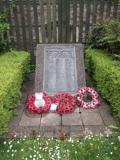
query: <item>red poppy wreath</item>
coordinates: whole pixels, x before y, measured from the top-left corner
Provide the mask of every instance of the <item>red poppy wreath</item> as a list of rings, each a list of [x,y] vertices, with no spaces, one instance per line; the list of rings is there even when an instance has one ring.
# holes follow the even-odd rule
[[[53,104],[57,104],[57,107],[55,111],[53,112],[60,114],[60,115],[68,113],[70,113],[74,112],[75,108],[75,97],[68,93],[57,93],[59,94],[55,94],[52,98],[52,102]]]
[[[93,89],[89,87],[83,87],[78,90],[75,96],[70,95],[72,94],[66,93],[58,93],[51,97],[46,93],[45,92],[41,92],[33,94],[32,95],[28,97],[26,105],[28,110],[31,112],[36,113],[45,113],[52,112],[60,114],[60,115],[68,113],[73,113],[77,104],[78,108],[79,107],[87,109],[93,108],[92,109],[97,107],[98,106],[100,102],[99,100],[99,96],[97,92]],[[88,101],[85,100],[85,98],[89,95]]]
[[[30,112],[39,113],[44,113],[49,112],[51,104],[51,99],[48,95],[48,94],[44,92],[39,92],[41,93],[36,93],[31,95],[31,96],[28,97],[27,104],[26,103],[27,108]]]
[[[82,87],[84,88],[80,88],[77,92],[76,97],[76,103],[78,107],[81,107],[87,109],[91,108],[95,108],[99,105],[100,101],[99,100],[99,96],[97,92],[92,88],[88,87]],[[88,95],[91,97],[91,100],[87,102],[87,101],[84,100],[84,98],[87,94]]]

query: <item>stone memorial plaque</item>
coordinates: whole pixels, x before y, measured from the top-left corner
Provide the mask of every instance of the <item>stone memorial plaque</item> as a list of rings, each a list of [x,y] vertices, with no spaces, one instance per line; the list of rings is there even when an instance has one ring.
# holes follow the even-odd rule
[[[67,91],[72,92],[74,92],[77,88],[78,87],[77,82],[76,64],[76,58],[75,51],[75,47],[67,46],[46,46],[44,49],[44,68],[43,85],[43,90],[47,91],[48,93],[63,92]]]
[[[59,92],[66,92],[75,93],[79,86],[80,87],[85,86],[85,75],[84,66],[83,49],[81,44],[74,44],[70,45],[66,44],[41,44],[37,46],[36,57],[36,69],[35,88],[36,92],[43,91],[50,93],[48,94],[53,94]]]

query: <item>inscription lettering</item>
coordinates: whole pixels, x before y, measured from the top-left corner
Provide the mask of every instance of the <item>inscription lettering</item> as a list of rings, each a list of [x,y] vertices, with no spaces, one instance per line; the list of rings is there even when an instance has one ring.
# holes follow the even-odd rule
[[[52,58],[50,57],[57,58],[75,58],[75,56],[74,51],[75,53],[75,48],[73,47],[45,47],[44,52],[45,53],[47,54],[47,57]]]
[[[43,88],[45,91],[54,93],[55,92],[66,92],[64,91],[74,92],[77,88],[77,81],[76,66],[76,62],[75,47],[69,47],[65,46],[57,47],[53,46],[55,47],[45,47],[44,50],[44,57],[45,59],[44,64],[44,77]]]

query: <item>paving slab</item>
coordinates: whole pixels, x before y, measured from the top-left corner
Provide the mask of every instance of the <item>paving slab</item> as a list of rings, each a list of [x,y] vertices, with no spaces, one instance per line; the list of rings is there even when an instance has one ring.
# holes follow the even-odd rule
[[[46,137],[59,137],[60,129],[61,131],[61,126],[41,126],[40,129],[40,135]]]
[[[70,131],[70,136],[73,137],[77,137],[83,135],[84,128],[82,124],[81,126],[71,126]]]
[[[103,122],[103,121],[99,113],[94,113],[90,112],[92,113],[85,112],[83,113],[82,111],[81,115],[84,126],[89,125],[104,125]]]
[[[14,136],[19,137],[24,137],[25,136],[30,137],[34,137],[40,134],[40,130],[39,126],[13,126],[15,127],[11,127],[9,130],[8,135],[7,133],[7,138],[13,138]]]
[[[53,113],[49,113],[47,114],[43,114],[41,120],[41,126],[49,126],[47,127],[51,126],[49,127],[54,126],[60,126],[61,124],[61,116],[57,115],[59,114]]]
[[[63,124],[61,130],[69,137],[70,137],[71,127],[69,126],[63,126]]]
[[[78,125],[74,126],[62,126],[62,130],[65,134],[66,136],[71,137],[69,136],[76,137],[80,137],[78,136],[83,135],[84,128],[81,124],[81,126],[76,126]]]
[[[62,125],[65,126],[65,125],[70,126],[77,126],[82,125],[82,122],[81,117],[79,113],[73,113],[69,114],[66,114],[62,116]]]
[[[99,112],[102,118],[105,125],[115,125],[116,123],[115,119],[112,117],[109,106],[104,102],[102,102],[100,107],[99,108]]]
[[[116,125],[116,120],[115,122],[114,118],[109,115],[110,116],[105,115],[101,115],[102,118],[105,125],[107,126],[112,125]],[[106,116],[107,116],[107,117],[106,118]]]
[[[23,109],[22,105],[18,105],[18,106],[14,111],[16,114],[11,120],[9,123],[9,125],[14,127],[18,126],[19,123],[21,119],[23,113]]]
[[[100,107],[98,109],[101,113],[105,113],[104,112],[109,115],[110,115],[110,107],[105,101],[101,100]]]
[[[20,126],[38,126],[39,128],[40,124],[41,117],[39,118],[35,118],[31,117],[33,118],[27,116],[24,112],[22,116],[22,117],[19,123]]]
[[[80,108],[80,112],[84,114],[85,113],[89,113],[87,114],[92,113],[99,113],[99,106],[98,108],[92,109],[88,109]]]
[[[104,133],[104,132],[106,129],[107,128],[103,125],[86,125],[85,128],[86,129],[90,130],[90,132],[91,130],[94,135],[97,134]],[[84,131],[83,133],[85,133]],[[88,134],[89,134],[89,133],[88,132]]]
[[[29,137],[35,137],[40,134],[39,128],[40,130],[39,126],[29,126],[31,127],[25,126],[27,127],[21,127],[19,135],[20,134],[22,138],[24,134],[25,135]]]
[[[36,113],[32,113],[30,112],[26,109],[25,108],[24,113],[27,117],[34,118],[41,118],[42,116],[42,114],[37,113],[39,114]]]

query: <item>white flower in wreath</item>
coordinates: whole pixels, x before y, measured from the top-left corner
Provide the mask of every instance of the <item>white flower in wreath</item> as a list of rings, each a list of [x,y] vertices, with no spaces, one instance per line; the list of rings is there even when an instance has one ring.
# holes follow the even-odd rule
[[[45,100],[43,98],[43,93],[41,92],[37,93],[35,93],[35,100],[34,104],[36,108],[43,107],[45,106]]]

